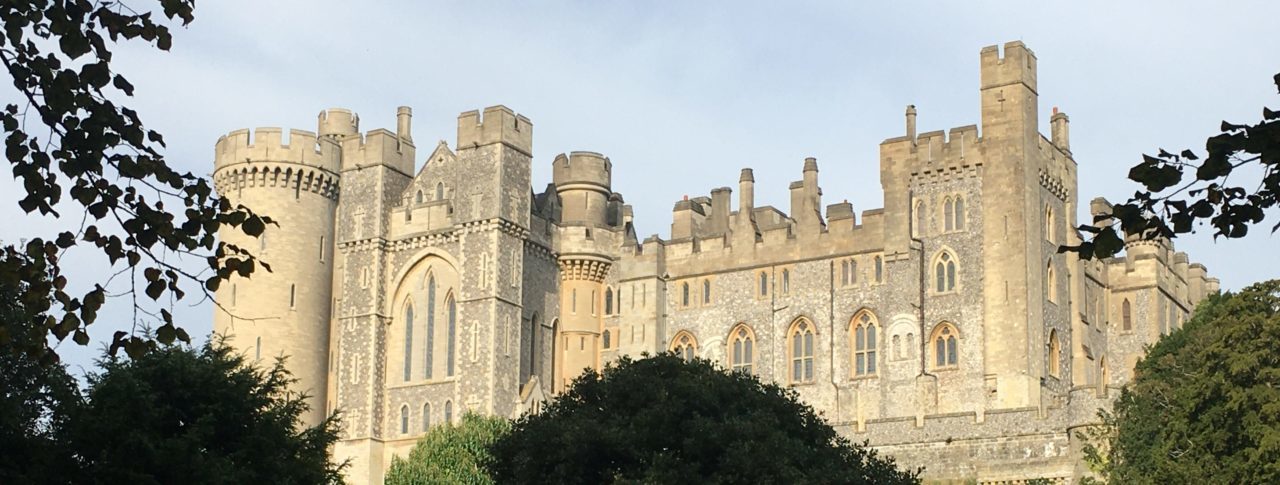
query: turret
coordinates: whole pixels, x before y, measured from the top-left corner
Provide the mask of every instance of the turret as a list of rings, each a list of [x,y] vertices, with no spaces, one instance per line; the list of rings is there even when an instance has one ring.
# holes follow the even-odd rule
[[[561,221],[566,224],[581,224],[599,226],[608,226],[607,210],[609,197],[611,193],[611,163],[607,157],[593,152],[575,151],[566,156],[562,154],[557,156],[553,162],[553,182],[560,197],[562,206]]]
[[[1070,153],[1069,136],[1069,119],[1065,113],[1059,112],[1058,107],[1053,107],[1053,114],[1050,119],[1051,123],[1051,139],[1053,144],[1065,152]]]
[[[253,238],[228,225],[223,225],[218,235],[222,241],[248,249],[271,266],[271,271],[256,271],[250,279],[235,278],[219,287],[215,295],[220,306],[214,310],[213,332],[227,336],[227,343],[257,365],[269,367],[276,357],[287,356],[286,366],[298,380],[290,389],[308,395],[310,408],[303,420],[309,426],[318,425],[326,417],[330,310],[332,289],[335,210],[339,193],[341,151],[337,141],[355,134],[357,118],[347,110],[329,110],[320,114],[319,133],[290,129],[288,143],[284,142],[280,128],[258,128],[251,137],[248,130],[236,130],[220,138],[215,145],[214,183],[219,195],[276,220],[279,226],[268,226],[261,238]]]

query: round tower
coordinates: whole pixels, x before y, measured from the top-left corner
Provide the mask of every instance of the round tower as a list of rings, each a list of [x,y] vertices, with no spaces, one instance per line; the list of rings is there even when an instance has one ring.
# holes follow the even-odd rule
[[[562,211],[561,222],[568,225],[580,225],[607,226],[608,201],[611,194],[611,161],[599,153],[578,151],[570,153],[568,157],[562,154],[557,156],[553,163],[553,181],[561,201]]]
[[[332,298],[334,231],[341,152],[336,140],[356,132],[356,118],[347,110],[331,110],[320,115],[319,136],[310,131],[290,130],[286,141],[280,128],[258,128],[250,135],[249,130],[236,130],[218,139],[215,150],[214,186],[222,197],[275,220],[278,225],[268,225],[261,238],[248,237],[240,229],[224,225],[218,233],[221,240],[249,250],[272,269],[255,271],[249,279],[235,278],[219,286],[213,325],[214,333],[227,336],[227,343],[258,365],[269,366],[276,357],[287,357],[286,366],[298,381],[291,390],[308,394],[310,409],[303,419],[308,426],[322,422],[327,413],[328,348]]]
[[[553,391],[560,392],[586,368],[600,368],[600,339],[603,329],[603,310],[604,282],[612,264],[605,242],[610,239],[592,231],[610,230],[609,217],[611,190],[611,162],[601,154],[590,152],[572,152],[567,157],[561,153],[553,162],[553,181],[561,201],[560,254],[558,262],[560,270],[560,317],[557,335]]]

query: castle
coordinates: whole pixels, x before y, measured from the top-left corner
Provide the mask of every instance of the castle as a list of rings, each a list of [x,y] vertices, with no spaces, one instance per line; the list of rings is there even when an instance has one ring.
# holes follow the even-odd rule
[[[636,237],[631,208],[611,187],[612,161],[596,152],[574,152],[553,157],[553,181],[541,194],[531,191],[532,122],[501,105],[459,115],[456,146],[440,142],[420,161],[411,134],[411,110],[399,108],[396,130],[359,131],[357,116],[340,108],[321,112],[317,132],[271,128],[233,131],[216,141],[214,181],[219,194],[279,220],[258,240],[226,228],[221,239],[254,250],[272,269],[218,288],[214,327],[253,360],[283,355],[312,401],[309,424],[339,409],[344,427],[334,457],[349,461],[352,483],[379,483],[393,455],[404,455],[427,429],[469,411],[507,416],[536,411],[585,368],[598,368],[618,356],[668,351],[705,358],[793,388],[843,434],[892,455],[905,467],[927,466],[926,478],[1009,484],[1040,476],[1070,483],[1086,472],[1074,432],[1114,399],[1146,345],[1183,323],[1199,300],[1218,289],[1218,282],[1165,241],[1129,241],[1124,258],[1084,261],[1056,249],[1077,242],[1077,165],[1070,151],[1068,117],[1054,110],[1047,138],[1039,132],[1036,56],[1019,41],[981,49],[981,124],[916,134],[916,110],[907,107],[905,135],[886,139],[879,148],[884,208],[856,212],[849,202],[823,206],[816,159],[804,159],[801,179],[790,184],[790,211],[755,204],[752,170],[741,170],[735,208],[728,186],[675,203],[669,239]],[[1090,201],[1093,214],[1107,213],[1106,200]]]

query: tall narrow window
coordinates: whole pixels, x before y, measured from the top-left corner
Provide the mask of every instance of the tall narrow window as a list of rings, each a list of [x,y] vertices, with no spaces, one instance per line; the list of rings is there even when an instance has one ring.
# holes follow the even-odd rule
[[[604,315],[613,315],[613,299],[614,293],[611,287],[607,287],[605,294],[605,300],[604,304],[605,308]]]
[[[955,213],[954,215],[955,219],[954,226],[957,231],[961,231],[965,229],[965,211],[963,198],[957,197],[955,200]]]
[[[452,424],[453,420],[453,406],[451,401],[446,401],[444,408],[444,422],[447,424]]]
[[[1052,261],[1051,259],[1047,264],[1046,271],[1046,289],[1048,301],[1055,303],[1057,302],[1057,293],[1055,273]]]
[[[739,324],[731,333],[730,339],[731,355],[731,370],[744,372],[749,374],[753,373],[754,352],[754,336],[748,327],[744,324]]]
[[[422,203],[424,198],[423,193],[421,190],[417,190],[415,198],[415,203],[421,204]]]
[[[690,303],[690,289],[687,282],[682,284],[681,295],[681,306],[688,307]]]
[[[883,282],[883,272],[884,274],[883,260],[881,256],[876,256],[874,259],[874,270],[876,283],[880,283]]]
[[[571,313],[575,313],[576,315],[576,289],[571,290]]]
[[[1061,355],[1060,346],[1056,330],[1051,330],[1050,332],[1048,346],[1049,346],[1048,365],[1049,374],[1054,377],[1060,377],[1060,363]]]
[[[593,317],[597,314],[597,303],[598,295],[596,290],[591,290],[590,309],[590,313]]]
[[[289,300],[289,304],[291,309],[295,308],[296,300],[296,287],[295,283],[290,285]]]
[[[912,228],[912,232],[915,237],[923,237],[925,234],[925,226],[927,218],[927,215],[925,211],[925,205],[922,201],[916,203],[915,210],[915,220]]]
[[[782,292],[784,295],[789,294],[790,273],[788,269],[784,269],[782,272]]]
[[[612,344],[611,340],[611,334],[610,330],[605,329],[602,334],[602,347],[605,349],[610,349]]]
[[[934,331],[934,335],[932,339],[934,346],[934,362],[936,368],[944,368],[956,366],[958,362],[957,347],[957,333],[951,325],[946,322],[937,326]]]
[[[237,285],[233,284],[232,289],[231,305],[234,307],[237,303]]]
[[[319,246],[319,261],[323,263],[325,260],[325,244],[326,240],[325,236],[321,236]]]
[[[408,434],[409,430],[409,409],[407,405],[402,405],[400,412],[400,434]]]
[[[1055,237],[1054,230],[1056,225],[1052,208],[1046,205],[1045,210],[1044,223],[1045,221],[1045,238],[1050,242],[1055,242]]]
[[[935,290],[940,293],[954,291],[956,282],[956,264],[949,252],[943,252],[936,261],[935,266]]]
[[[850,262],[846,260],[841,262],[841,285],[846,286],[850,284],[850,268],[849,266]]]
[[[1132,330],[1132,326],[1131,307],[1130,303],[1128,299],[1124,299],[1122,305],[1122,329],[1127,332]]]
[[[456,303],[452,295],[448,295],[446,302],[446,309],[448,313],[447,325],[448,335],[447,348],[446,377],[452,377],[455,373],[456,319]]]
[[[403,375],[403,381],[407,381],[411,380],[412,368],[412,341],[413,337],[414,315],[413,309],[411,303],[406,303],[404,317],[404,342]]]
[[[686,361],[691,361],[696,357],[697,349],[697,341],[692,335],[686,331],[680,331],[673,340],[673,344],[671,348],[677,355]]]
[[[422,410],[422,431],[425,432],[429,431],[430,426],[431,422],[431,407],[430,403],[424,403]]]
[[[261,360],[261,336],[256,337],[255,352],[255,360]]]
[[[758,277],[759,283],[759,294],[762,298],[768,295],[768,276],[766,272],[760,272]]]
[[[703,280],[702,303],[705,305],[711,303],[711,284],[710,280]]]
[[[877,350],[878,346],[877,333],[877,324],[868,311],[860,311],[854,318],[852,323],[854,338],[854,377],[871,376],[877,374]]]
[[[435,189],[435,200],[442,200],[444,197],[444,187],[442,182],[438,182]]]
[[[789,335],[791,368],[790,373],[791,383],[796,384],[813,382],[814,366],[814,329],[806,319],[800,318],[793,324]]]
[[[427,308],[424,349],[424,377],[429,380],[433,377],[435,325],[436,309],[436,281],[433,274],[429,274],[427,278]]]
[[[858,270],[858,265],[856,260],[849,260],[850,272],[849,284],[857,284],[858,276],[857,272]]]
[[[952,199],[947,198],[944,203],[944,228],[947,233],[955,230],[954,223],[954,207]]]

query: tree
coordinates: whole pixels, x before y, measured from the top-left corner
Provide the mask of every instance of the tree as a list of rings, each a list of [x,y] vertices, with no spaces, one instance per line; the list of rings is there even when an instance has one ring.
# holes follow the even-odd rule
[[[1103,413],[1103,428],[1091,434],[1099,439],[1086,448],[1086,454],[1104,477],[1115,483],[1280,483],[1280,353],[1275,342],[1280,342],[1280,279],[1252,285],[1234,294],[1214,295],[1202,303],[1186,326],[1159,340],[1136,366],[1134,381],[1123,390],[1110,415]]]
[[[269,370],[260,370],[218,341],[195,349],[185,346],[159,346],[133,360],[108,357],[102,363],[103,371],[88,377],[87,404],[73,419],[73,441],[85,464],[86,473],[97,483],[166,484],[237,484],[246,483],[309,484],[341,482],[340,467],[329,460],[328,449],[338,437],[336,416],[315,427],[302,429],[299,417],[308,408],[302,396],[286,390],[293,380],[279,358]]]
[[[69,438],[70,419],[81,400],[77,383],[60,363],[39,360],[40,353],[0,352],[0,483],[73,483],[79,468]],[[0,279],[0,322],[20,322],[36,318],[24,297],[30,281]],[[44,331],[21,331],[10,335],[19,348],[33,348],[29,341],[44,338]],[[15,263],[24,257],[9,249],[0,254],[0,264]],[[37,282],[42,278],[35,274],[33,280]]]
[[[447,424],[433,427],[413,448],[406,460],[395,456],[384,480],[387,485],[453,484],[486,485],[494,483],[484,466],[491,460],[488,448],[500,437],[509,432],[511,426],[507,419],[467,413],[459,425]]]
[[[20,102],[5,105],[0,117],[5,133],[6,157],[26,191],[17,204],[25,211],[58,218],[64,212],[83,216],[77,229],[31,240],[25,247],[28,263],[0,267],[0,280],[42,271],[51,275],[47,282],[24,289],[47,302],[49,294],[61,308],[53,311],[51,302],[33,310],[45,320],[20,324],[41,329],[60,341],[70,337],[81,346],[90,342],[86,327],[94,322],[106,298],[107,277],[92,281],[92,289],[79,296],[71,294],[60,263],[63,252],[77,246],[90,246],[111,263],[130,273],[130,292],[158,300],[167,292],[175,299],[184,298],[184,283],[195,283],[206,296],[234,274],[247,277],[259,264],[244,249],[217,241],[215,234],[224,223],[255,237],[271,221],[214,195],[208,179],[171,169],[163,157],[164,139],[160,133],[145,128],[137,112],[111,99],[132,96],[134,88],[124,75],[113,71],[111,48],[120,40],[140,40],[166,51],[173,41],[168,27],[149,11],[138,12],[123,3],[86,0],[7,1],[0,10],[5,32],[0,38],[0,58],[11,77]],[[175,325],[167,309],[140,307],[135,296],[135,308],[156,318],[154,338],[162,343],[190,340],[185,331]],[[165,18],[185,25],[193,20],[194,0],[158,0]],[[118,332],[112,337],[111,353],[122,347],[133,357],[151,348],[148,336]],[[193,273],[177,264],[182,256],[196,257],[208,264],[207,272]],[[8,342],[11,322],[1,322],[0,347]],[[51,353],[44,339],[28,342],[36,352]]]
[[[671,353],[640,360],[622,359],[606,367],[602,372],[587,371],[540,413],[527,415],[514,423],[512,432],[494,443],[491,470],[497,483],[917,483],[918,472],[897,471],[891,458],[878,458],[873,450],[850,444],[808,406],[798,401],[795,393],[741,372],[728,373],[706,360],[687,362]]]
[[[1113,206],[1110,214],[1097,218],[1101,226],[1081,225],[1078,229],[1093,235],[1079,246],[1064,246],[1060,251],[1075,251],[1085,258],[1113,256],[1124,248],[1121,232],[1127,237],[1168,238],[1194,231],[1199,222],[1207,220],[1214,229],[1215,237],[1238,238],[1246,236],[1251,225],[1263,223],[1267,210],[1280,204],[1280,112],[1263,107],[1263,120],[1253,125],[1241,125],[1222,121],[1220,134],[1207,138],[1204,159],[1188,149],[1175,154],[1161,148],[1155,156],[1143,154],[1143,161],[1130,170],[1128,178],[1145,186],[1125,203]],[[1254,179],[1247,169],[1260,171],[1260,179]],[[1273,80],[1280,89],[1280,73]],[[1280,228],[1278,223],[1271,228],[1273,233]]]

